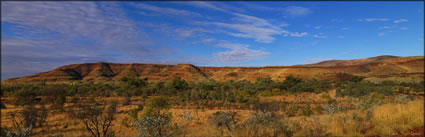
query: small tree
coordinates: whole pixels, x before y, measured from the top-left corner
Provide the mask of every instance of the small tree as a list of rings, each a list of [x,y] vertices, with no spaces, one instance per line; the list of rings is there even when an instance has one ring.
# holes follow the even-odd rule
[[[44,105],[42,103],[41,107],[38,108],[33,105],[26,105],[22,111],[9,113],[8,116],[12,123],[14,131],[6,130],[6,136],[13,137],[29,137],[31,133],[33,128],[40,127],[45,123],[48,115],[48,111]]]
[[[42,93],[45,97],[44,101],[47,103],[51,104],[53,108],[58,109],[62,111],[63,111],[63,106],[66,102],[66,96],[65,96],[67,93],[64,88],[60,87],[48,87],[44,89],[43,88]]]
[[[87,131],[94,137],[102,137],[113,136],[113,132],[110,128],[112,125],[112,123],[115,119],[117,102],[112,102],[112,103],[108,105],[104,105],[99,107],[94,104],[79,104],[75,106],[69,110],[68,115],[71,118],[77,119],[83,122],[84,125]]]
[[[161,112],[161,110],[167,110],[170,106],[170,105],[167,98],[163,96],[157,96],[159,97],[154,97],[148,100],[146,105],[146,109],[144,113],[144,116],[148,116],[159,115]]]
[[[224,131],[227,129],[228,131],[232,131],[233,126],[237,125],[236,124],[236,117],[237,113],[235,112],[225,112],[219,111],[214,113],[212,114],[214,115],[208,116],[208,118],[209,122],[215,126],[215,127],[221,131],[221,135],[223,136],[224,135]]]
[[[165,82],[165,87],[169,90],[176,92],[177,91],[186,90],[189,86],[187,82],[183,79],[182,79],[179,77],[174,77],[173,80],[166,83]]]

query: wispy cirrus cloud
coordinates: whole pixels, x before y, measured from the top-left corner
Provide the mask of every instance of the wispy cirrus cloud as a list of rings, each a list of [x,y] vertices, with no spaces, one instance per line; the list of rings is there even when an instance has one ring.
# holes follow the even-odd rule
[[[294,32],[296,33],[291,33],[290,36],[295,37],[303,37],[308,35],[308,33],[306,32],[298,33],[300,32]]]
[[[214,25],[218,27],[228,29],[232,31],[232,32],[227,31],[223,31],[224,33],[235,37],[248,38],[253,39],[258,42],[269,43],[276,39],[271,35],[279,35],[284,33],[288,33],[287,31],[280,29],[280,27],[276,25],[273,25],[267,21],[267,20],[252,16],[236,13],[232,14],[235,16],[232,20],[233,20],[239,23],[235,23],[213,22],[201,22],[201,24],[210,25]]]
[[[105,61],[109,61],[127,56],[135,58],[150,58],[154,60],[155,56],[173,54],[173,50],[161,47],[156,40],[145,33],[142,29],[138,28],[135,22],[127,17],[120,5],[114,2],[103,3],[85,2],[2,2],[2,26],[5,22],[17,30],[14,32],[23,32],[19,35],[10,35],[2,39],[2,79],[30,74],[36,72],[45,71],[63,65],[75,63]],[[32,66],[30,70],[23,68],[21,64],[28,64]]]
[[[188,5],[200,8],[212,10],[222,12],[228,13],[239,12],[245,12],[245,9],[244,9],[237,7],[233,6],[223,3],[212,2],[200,1],[191,1],[189,2],[179,2],[179,3]]]
[[[330,59],[320,58],[312,58],[310,59],[304,60],[305,63],[314,64],[312,63],[317,63],[328,60]]]
[[[205,8],[214,10],[224,12],[229,12],[225,9],[220,7],[218,7],[210,2],[198,1],[194,1],[185,3],[186,4],[202,8]]]
[[[227,29],[229,30],[224,30],[220,32],[236,37],[253,39],[258,42],[267,43],[271,43],[276,39],[272,36],[275,35],[281,35],[295,37],[302,37],[308,35],[308,33],[306,32],[290,32],[286,30],[282,29],[280,25],[271,24],[270,22],[264,19],[253,16],[238,13],[234,13],[232,14],[236,17],[232,18],[232,20],[238,23],[234,23],[214,22],[198,22],[198,24],[209,25],[214,25],[218,27]]]
[[[166,8],[152,5],[141,3],[132,3],[131,5],[133,6],[141,9],[150,11],[158,13],[165,15],[183,16],[200,16],[200,14],[195,12],[180,9],[170,8]]]
[[[262,59],[268,57],[270,54],[271,53],[259,50],[257,50],[249,49],[249,45],[242,44],[236,43],[221,43],[214,46],[225,48],[229,49],[231,50],[215,53],[213,55],[216,62],[225,63],[243,62],[253,60]]]
[[[389,21],[389,19],[387,18],[367,18],[363,19],[358,19],[358,21],[363,22],[363,21],[366,22],[379,22],[377,21],[382,22]]]
[[[308,8],[297,6],[289,6],[285,8],[284,11],[291,16],[304,16],[308,15],[312,13],[312,11]]]
[[[278,7],[273,7],[265,6],[257,4],[243,3],[241,3],[242,5],[248,9],[256,10],[269,11],[280,12],[286,15],[292,16],[295,17],[300,16],[304,16],[312,14],[313,12],[310,8],[298,6],[294,6]]]
[[[327,38],[329,37],[323,34],[324,33],[321,33],[313,35],[314,38],[321,38],[322,39]]]
[[[405,19],[397,19],[399,20],[394,20],[393,23],[398,23],[407,22],[409,20]]]

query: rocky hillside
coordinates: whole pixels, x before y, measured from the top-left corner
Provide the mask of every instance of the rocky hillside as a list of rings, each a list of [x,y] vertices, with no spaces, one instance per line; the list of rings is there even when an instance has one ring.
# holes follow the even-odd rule
[[[231,80],[254,80],[258,77],[270,76],[273,80],[282,80],[289,75],[293,75],[308,79],[314,78],[319,79],[326,79],[330,80],[335,79],[336,72],[344,72],[365,77],[370,80],[396,79],[401,80],[419,80],[424,79],[424,56],[407,57],[385,56],[380,56],[371,58],[352,60],[335,60],[325,61],[315,64],[288,66],[245,67],[202,67],[189,64],[168,65],[150,64],[126,64],[104,63],[105,62],[95,63],[75,64],[63,66],[47,72],[43,72],[28,76],[9,79],[1,83],[25,83],[52,82],[66,82],[77,81],[86,82],[91,81],[95,82],[114,81],[126,76],[137,76],[142,79],[146,79],[150,81],[162,81],[169,80],[177,76],[189,81],[196,81],[208,79],[212,79],[220,81]]]

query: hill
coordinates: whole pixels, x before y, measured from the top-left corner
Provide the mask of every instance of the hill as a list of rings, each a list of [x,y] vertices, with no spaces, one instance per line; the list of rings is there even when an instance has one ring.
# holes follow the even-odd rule
[[[336,74],[340,72],[348,73],[364,77],[369,80],[383,80],[387,79],[408,80],[424,80],[424,56],[403,57],[391,56],[379,56],[370,58],[351,60],[333,60],[325,61],[314,64],[287,66],[246,67],[208,67],[196,66],[189,64],[168,65],[152,64],[120,64],[100,62],[94,63],[74,64],[63,66],[47,72],[38,73],[33,75],[9,79],[1,82],[4,83],[13,83],[64,82],[80,81],[83,82],[97,82],[114,81],[126,76],[136,76],[142,79],[146,79],[149,81],[165,81],[177,76],[189,81],[195,81],[213,79],[218,81],[235,80],[248,80],[252,81],[259,77],[264,77],[269,76],[274,80],[284,80],[286,76],[293,75],[308,79],[314,78],[331,80],[335,79]]]

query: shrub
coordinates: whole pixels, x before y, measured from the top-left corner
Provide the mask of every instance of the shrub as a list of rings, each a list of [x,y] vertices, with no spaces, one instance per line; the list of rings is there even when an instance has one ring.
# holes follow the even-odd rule
[[[283,89],[287,91],[291,88],[293,87],[299,83],[303,82],[303,80],[301,78],[295,77],[291,75],[287,76],[286,76],[285,80],[282,82],[281,87]]]
[[[346,88],[342,91],[342,95],[345,96],[351,96],[358,97],[367,95],[371,92],[372,88],[367,84],[369,83],[364,82],[360,82],[356,83],[354,82],[350,82],[343,88]]]
[[[130,105],[131,104],[131,100],[128,94],[127,94],[125,95],[124,96],[123,105],[126,106],[126,105]]]
[[[300,107],[296,105],[291,105],[288,111],[286,111],[286,115],[291,117],[292,116],[296,116],[298,113],[298,109],[299,111]]]
[[[29,127],[32,126],[33,128],[40,127],[45,123],[48,115],[48,111],[44,105],[40,105],[42,106],[39,108],[34,107],[36,106],[30,105],[26,105],[21,112],[21,115],[24,121],[24,125],[25,127]]]
[[[239,124],[235,127],[236,132],[236,136],[240,136],[245,137],[245,136],[258,137],[265,137],[284,136],[292,136],[292,131],[288,129],[287,123],[284,122],[280,120],[279,116],[273,112],[264,111],[266,112],[258,111],[254,111],[250,117],[246,120]]]
[[[403,95],[397,96],[396,101],[398,103],[405,104],[410,101],[414,99],[412,95],[408,94],[410,95]]]
[[[318,105],[315,106],[314,111],[317,112],[315,113],[320,115],[321,113],[322,115],[325,110],[322,106],[318,104]]]
[[[6,105],[2,102],[0,102],[0,109],[6,109]]]
[[[330,114],[334,114],[340,111],[340,109],[337,105],[337,102],[335,101],[329,101],[327,105],[326,105],[324,109],[326,113]]]
[[[237,123],[236,118],[237,113],[235,112],[226,112],[218,111],[214,113],[212,114],[214,115],[208,116],[209,123],[211,124],[215,127],[221,131],[221,136],[225,135],[224,134],[224,132],[227,128],[228,131],[232,131],[233,126]]]
[[[129,76],[127,77],[123,77],[119,80],[122,82],[126,85],[130,87],[134,87],[136,88],[140,87],[144,87],[148,84],[146,80],[141,80],[136,76]]]
[[[37,96],[37,93],[31,90],[24,88],[23,88],[19,90],[15,93],[16,100],[15,105],[23,106],[24,105],[35,103],[35,96]]]
[[[158,97],[154,97],[148,100],[147,101],[146,108],[144,114],[144,116],[148,116],[159,115],[161,112],[161,110],[167,110],[170,106],[170,105],[167,98],[163,96],[156,96]]]
[[[359,108],[363,110],[371,109],[376,106],[383,104],[384,104],[384,100],[385,98],[383,94],[372,92],[374,93],[372,93],[368,96],[362,97],[360,101],[360,105],[359,103],[358,108]]]
[[[167,113],[161,113],[163,114],[159,114],[150,116],[141,117],[143,118],[134,122],[133,126],[137,128],[138,132],[138,137],[155,137],[172,136],[179,127],[175,124],[172,124],[172,118],[170,113],[166,114]]]
[[[377,86],[379,87],[375,87],[374,90],[376,92],[382,94],[386,96],[393,95],[393,91],[391,86]]]
[[[347,73],[337,73],[336,76],[337,81],[345,81],[343,82],[347,81],[354,82],[359,82],[363,80],[365,78],[358,76],[357,76]]]
[[[179,77],[174,77],[173,80],[166,83],[165,82],[165,86],[168,90],[175,91],[173,92],[185,90],[188,88],[188,83],[184,80]]]
[[[330,100],[332,98],[328,95],[330,94],[322,94],[320,97],[321,99],[326,100]]]
[[[310,104],[306,104],[308,105],[305,107],[303,107],[302,112],[303,115],[308,116],[312,115],[313,113],[312,108],[311,110]]]
[[[66,90],[62,87],[57,86],[53,86],[51,87],[43,88],[42,93],[45,97],[44,101],[47,103],[51,104],[53,108],[58,109],[62,111],[63,111],[63,106],[66,102],[66,94],[67,94]]]

